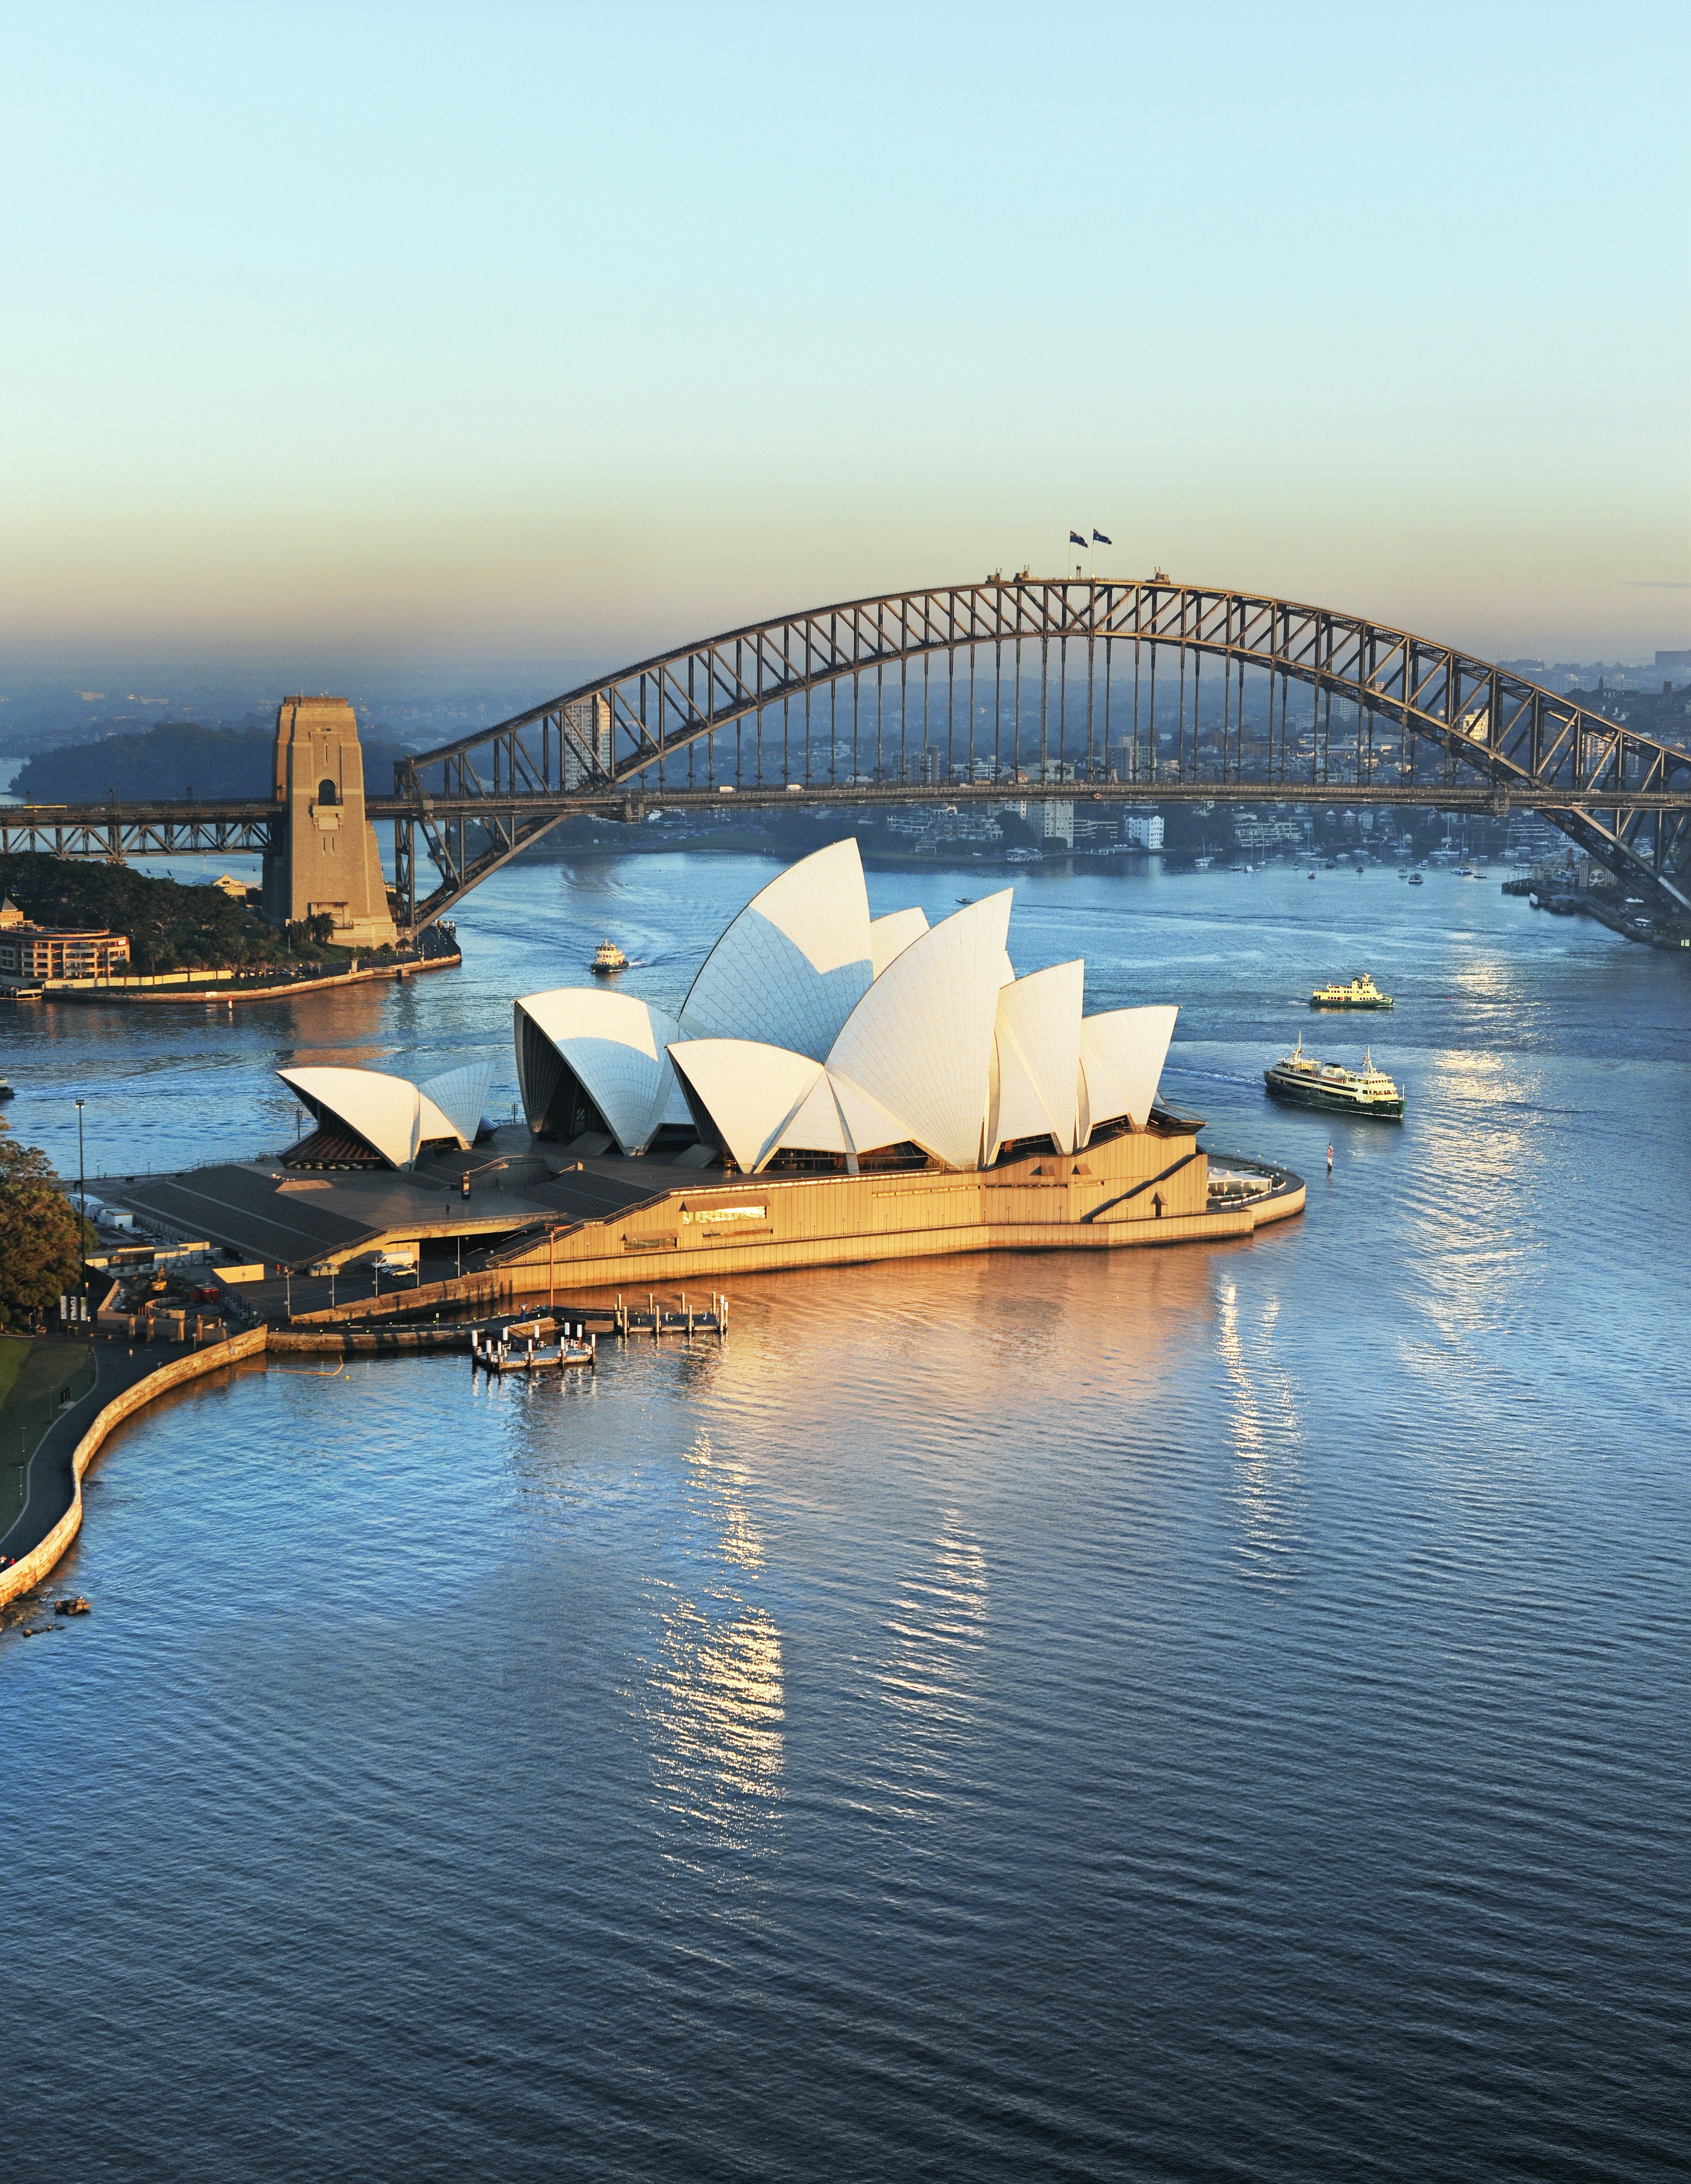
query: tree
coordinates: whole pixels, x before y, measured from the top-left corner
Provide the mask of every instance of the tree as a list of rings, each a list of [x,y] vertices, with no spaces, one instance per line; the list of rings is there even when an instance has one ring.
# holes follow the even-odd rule
[[[14,1140],[4,1118],[0,1118],[0,1312],[14,1323],[28,1323],[36,1313],[53,1305],[60,1294],[76,1288],[81,1282],[85,1223],[57,1185],[56,1175],[43,1150]]]

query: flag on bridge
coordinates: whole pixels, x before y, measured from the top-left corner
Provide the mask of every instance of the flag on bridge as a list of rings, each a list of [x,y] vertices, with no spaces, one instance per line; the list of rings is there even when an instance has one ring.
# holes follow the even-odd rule
[[[1092,535],[1093,541],[1108,545],[1113,544],[1113,541],[1105,535],[1093,529]]]
[[[1088,543],[1087,539],[1082,534],[1071,530],[1069,535],[1070,542],[1085,548]]]

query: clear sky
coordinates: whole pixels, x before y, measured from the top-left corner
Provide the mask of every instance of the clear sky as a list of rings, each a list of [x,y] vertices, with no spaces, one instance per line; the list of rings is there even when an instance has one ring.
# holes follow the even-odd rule
[[[5,415],[0,441],[0,661],[278,660],[308,687],[362,662],[610,660],[768,612],[1028,563],[1055,571],[1070,526],[1111,534],[1101,567],[1260,588],[1377,615],[1499,656],[1636,657],[1691,641],[1691,11],[1682,5],[327,5],[17,4],[0,7]]]

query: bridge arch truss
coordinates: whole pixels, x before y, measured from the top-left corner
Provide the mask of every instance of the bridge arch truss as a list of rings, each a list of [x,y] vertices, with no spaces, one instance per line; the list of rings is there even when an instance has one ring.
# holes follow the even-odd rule
[[[854,803],[924,792],[948,800],[1113,794],[1133,800],[1200,788],[1260,798],[1268,790],[1427,803],[1482,785],[1495,809],[1533,805],[1607,868],[1679,915],[1691,906],[1686,873],[1691,755],[1462,650],[1354,615],[1254,593],[1177,583],[1159,575],[1146,581],[998,579],[845,602],[747,626],[648,659],[399,766],[392,802],[408,922],[436,915],[574,811],[743,791],[804,789]],[[413,813],[441,882],[426,902],[415,902],[411,827]]]

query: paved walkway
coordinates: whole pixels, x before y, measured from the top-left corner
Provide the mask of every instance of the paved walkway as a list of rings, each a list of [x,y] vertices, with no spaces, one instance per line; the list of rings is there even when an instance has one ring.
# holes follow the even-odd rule
[[[59,1415],[29,1458],[25,1502],[21,1512],[0,1541],[0,1557],[14,1562],[34,1550],[69,1510],[75,1492],[72,1462],[75,1450],[98,1411],[135,1383],[191,1351],[193,1345],[98,1343],[95,1347],[96,1378],[92,1390]]]

